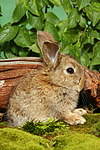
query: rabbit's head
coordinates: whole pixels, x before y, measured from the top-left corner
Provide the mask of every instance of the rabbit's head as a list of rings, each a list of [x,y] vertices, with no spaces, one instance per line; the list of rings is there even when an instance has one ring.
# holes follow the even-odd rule
[[[84,86],[85,79],[84,76],[84,68],[73,58],[69,55],[63,54],[60,53],[60,44],[54,40],[54,39],[50,33],[43,31],[38,31],[37,37],[38,35],[38,41],[43,57],[43,59],[45,63],[45,72],[49,77],[48,83],[49,82],[55,85],[67,88],[71,90],[75,90],[80,91]]]

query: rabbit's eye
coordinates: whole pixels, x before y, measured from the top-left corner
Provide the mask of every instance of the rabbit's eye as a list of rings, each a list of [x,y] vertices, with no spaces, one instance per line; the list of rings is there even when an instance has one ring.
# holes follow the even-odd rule
[[[66,72],[70,74],[74,74],[74,70],[71,66],[70,68],[68,68],[67,67]]]

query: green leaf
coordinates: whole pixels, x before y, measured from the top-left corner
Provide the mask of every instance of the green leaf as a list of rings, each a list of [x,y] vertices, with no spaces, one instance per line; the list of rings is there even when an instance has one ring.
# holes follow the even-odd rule
[[[20,54],[19,53],[19,47],[13,42],[15,41],[10,41],[10,48],[12,52],[16,55]]]
[[[62,49],[61,51],[66,54],[70,54],[72,57],[76,59],[80,62],[80,42],[77,42],[77,43],[73,45],[74,44],[71,44]]]
[[[100,30],[100,20],[97,25],[94,27],[99,30]]]
[[[91,6],[88,6],[84,8],[84,12],[85,11],[87,16],[91,21],[93,26],[94,26],[99,22],[100,18],[100,3],[92,3]]]
[[[68,18],[68,28],[72,28],[76,27],[78,22],[79,22],[79,18],[80,16],[78,11],[77,8],[74,8],[74,10],[73,8],[69,14],[67,20]]]
[[[37,43],[37,32],[35,28],[31,28],[29,31],[30,38],[32,43],[33,44]]]
[[[86,18],[82,16],[82,15],[81,13],[79,21],[79,25],[83,28],[85,28],[87,23]]]
[[[79,11],[83,8],[87,6],[90,2],[92,0],[76,0],[76,1],[78,5],[78,9]]]
[[[57,26],[58,33],[60,38],[61,38],[65,30],[67,30],[68,22],[67,20],[63,20],[59,22]]]
[[[45,31],[49,32],[54,38],[55,40],[59,42],[59,37],[56,27],[50,22],[46,21],[45,23],[44,30]]]
[[[80,47],[81,43],[79,42],[77,42],[77,43],[73,45],[74,44],[71,44],[65,47],[63,51],[65,53],[69,54],[79,62],[80,62],[80,57],[81,51]]]
[[[24,50],[25,49],[21,49],[20,51],[19,49],[19,55],[20,57],[24,57],[28,56],[29,52]]]
[[[72,2],[70,1],[72,0],[63,0],[63,6],[64,10],[68,13],[72,10],[73,6]]]
[[[52,9],[54,6],[54,4],[48,0],[43,0],[43,4],[44,2],[46,7],[46,5],[51,7]]]
[[[5,54],[6,58],[12,58],[17,57],[17,56],[13,54],[10,50],[6,51],[5,50]]]
[[[0,43],[4,43],[3,42],[12,40],[14,38],[18,32],[19,27],[17,26],[11,26],[11,24],[9,23],[5,25],[0,31]]]
[[[98,32],[96,31],[98,30],[92,30],[94,29],[90,28],[89,29],[86,33],[85,31],[81,37],[81,43],[84,44],[91,43],[89,44],[94,45],[94,40],[95,38],[99,40],[100,40],[100,33]]]
[[[14,40],[14,41],[18,46],[25,47],[29,47],[31,44],[29,33],[27,29],[25,29],[27,28],[23,26],[22,28],[21,26],[19,32],[17,36]]]
[[[2,16],[1,5],[0,7],[0,16]]]
[[[0,59],[6,59],[4,52],[3,50],[1,53],[0,51]]]
[[[24,24],[24,26],[28,24],[28,21],[26,13],[16,25],[23,26]]]
[[[78,39],[79,35],[78,37],[78,31],[75,29],[69,29],[71,30],[66,30],[68,31],[64,33],[62,37],[62,40],[61,40],[64,47],[66,47],[68,45],[75,43]]]
[[[92,60],[91,65],[100,65],[100,41],[98,41],[95,46],[93,50],[93,56]]]
[[[64,49],[62,46],[61,52],[66,53],[64,54],[69,54],[74,58],[75,58],[75,54],[74,45],[73,44],[69,44],[71,45],[67,45]]]
[[[15,0],[15,4],[18,5],[19,4],[21,0]]]
[[[61,7],[62,5],[62,0],[49,0],[49,1],[58,7]]]
[[[97,30],[93,30],[93,35],[90,36],[92,37],[93,36],[95,38],[99,40],[100,40],[100,34]]]
[[[24,15],[26,14],[27,6],[26,6],[24,1],[21,1],[16,7],[14,11],[12,16],[12,20],[11,23],[19,22]]]
[[[29,2],[28,0],[27,7],[28,5],[28,10],[33,14],[39,16],[41,15],[42,9],[41,11],[42,8],[40,4],[40,0],[33,0],[35,1],[31,0]],[[41,8],[41,9],[40,10],[40,8]]]
[[[44,26],[44,19],[42,15],[40,17],[32,15],[29,11],[28,13],[28,17],[29,23],[32,27],[37,29],[38,30],[42,30]]]
[[[1,9],[1,5],[0,8],[0,13],[2,13]]]
[[[50,12],[49,12],[44,15],[44,16],[46,20],[47,21],[48,21],[54,24],[55,25],[59,23],[60,21],[60,20],[54,13]]]
[[[33,44],[33,45],[29,47],[32,51],[32,52],[39,53],[40,53],[40,49],[38,48],[36,44]]]
[[[31,35],[30,36],[30,37],[32,44],[35,43],[37,43],[37,35],[33,35],[35,34]]]
[[[81,64],[84,66],[88,67],[90,64],[90,59],[89,55],[85,50],[84,53],[81,54]]]
[[[95,2],[100,3],[100,0],[91,0],[91,2]]]
[[[3,51],[9,50],[10,48],[10,41],[7,41],[3,43],[0,43],[0,52]]]

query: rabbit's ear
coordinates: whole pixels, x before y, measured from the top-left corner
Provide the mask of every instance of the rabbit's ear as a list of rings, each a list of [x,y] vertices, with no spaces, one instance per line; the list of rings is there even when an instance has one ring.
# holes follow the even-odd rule
[[[43,31],[38,31],[37,34],[38,41],[41,51],[42,49],[42,45],[43,47],[44,42],[49,41],[56,42],[51,34],[47,32]]]
[[[51,34],[43,31],[38,31],[38,40],[40,48],[42,52],[43,58],[48,67],[52,69],[55,69],[56,65],[57,67],[60,61],[61,56],[60,53],[60,45],[59,43],[55,41]]]
[[[48,41],[46,42],[44,42],[42,49],[43,58],[46,63],[47,64],[49,68],[54,69],[56,68],[56,65],[57,67],[60,61],[61,56],[60,53],[60,45],[59,44],[55,42],[56,43]]]

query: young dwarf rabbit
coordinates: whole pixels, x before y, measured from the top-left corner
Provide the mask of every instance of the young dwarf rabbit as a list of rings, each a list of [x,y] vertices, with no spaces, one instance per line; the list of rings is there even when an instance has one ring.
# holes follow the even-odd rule
[[[10,95],[8,109],[7,113],[7,117],[9,125],[16,127],[17,126],[21,126],[27,121],[35,120],[36,121],[46,121],[48,117],[56,118],[60,120],[61,119],[65,120],[68,123],[72,125],[75,124],[83,124],[87,121],[81,116],[87,113],[86,112],[86,111],[82,109],[76,109],[80,92],[84,86],[85,79],[84,76],[84,68],[75,60],[69,55],[61,54],[60,51],[60,46],[49,33],[42,31],[38,31],[37,38],[38,36],[38,42],[43,55],[44,65],[43,69],[42,69],[38,71],[34,69],[23,76],[16,86],[15,86]]]

